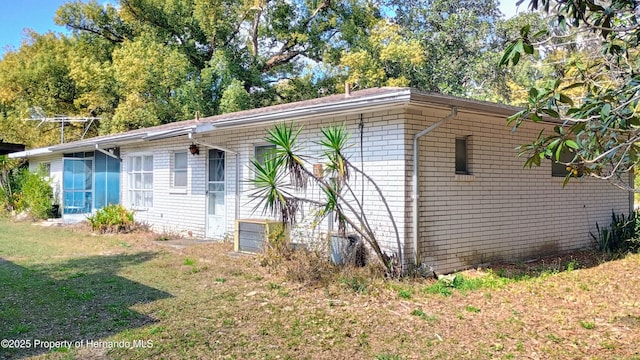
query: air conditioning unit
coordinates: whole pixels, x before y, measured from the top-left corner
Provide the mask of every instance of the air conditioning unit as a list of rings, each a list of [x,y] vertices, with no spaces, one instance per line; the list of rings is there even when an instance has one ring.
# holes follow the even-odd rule
[[[345,236],[338,234],[331,234],[330,241],[330,258],[331,262],[337,265],[341,265],[350,264],[358,267],[365,266],[367,262],[367,251],[365,246],[359,235],[355,234],[349,234]]]
[[[278,233],[282,232],[282,222],[268,219],[238,219],[235,223],[234,246],[234,250],[237,252],[241,252],[258,253],[263,251],[265,243],[267,242],[270,237],[274,237],[279,235]]]

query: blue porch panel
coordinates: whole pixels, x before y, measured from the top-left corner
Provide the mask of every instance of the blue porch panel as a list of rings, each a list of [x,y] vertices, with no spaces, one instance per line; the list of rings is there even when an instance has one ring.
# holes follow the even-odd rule
[[[94,208],[98,209],[111,204],[120,204],[120,160],[100,152],[95,152],[94,179],[94,197],[95,199]]]
[[[93,209],[99,209],[109,204],[119,204],[120,196],[120,160],[97,151],[80,153],[66,154],[63,163],[63,214],[69,215],[76,214],[86,214],[91,213]]]

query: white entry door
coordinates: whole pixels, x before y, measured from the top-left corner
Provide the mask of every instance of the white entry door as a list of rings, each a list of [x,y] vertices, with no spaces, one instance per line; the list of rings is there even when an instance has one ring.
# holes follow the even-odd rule
[[[210,149],[208,152],[208,176],[207,199],[207,237],[216,238],[221,238],[225,236],[226,213],[226,202],[225,197],[226,193],[225,162],[225,152],[217,149]]]

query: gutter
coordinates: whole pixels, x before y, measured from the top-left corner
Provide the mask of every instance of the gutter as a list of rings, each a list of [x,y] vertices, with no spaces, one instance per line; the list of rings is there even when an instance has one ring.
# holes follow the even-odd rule
[[[456,117],[457,115],[457,107],[453,106],[452,105],[450,114],[425,129],[414,135],[413,140],[413,157],[412,180],[412,231],[414,258],[414,265],[418,266],[420,259],[420,255],[418,249],[418,229],[419,215],[418,213],[419,205],[418,201],[419,197],[419,138],[429,133],[439,127],[447,121]]]
[[[349,113],[360,112],[365,108],[366,112],[387,109],[392,105],[409,103],[411,92],[410,90],[401,90],[390,94],[381,94],[365,97],[350,99],[337,103],[325,103],[264,113],[260,114],[252,113],[227,119],[214,120],[210,123],[216,128],[245,125],[264,124],[270,121],[282,121],[288,118],[295,118],[295,120],[300,120],[327,115],[336,116]],[[207,130],[196,129],[196,134]],[[205,119],[200,119],[203,123],[209,120]]]
[[[51,149],[48,147],[44,148],[39,148],[10,153],[6,155],[10,158],[27,158],[33,156],[44,155],[52,153]]]

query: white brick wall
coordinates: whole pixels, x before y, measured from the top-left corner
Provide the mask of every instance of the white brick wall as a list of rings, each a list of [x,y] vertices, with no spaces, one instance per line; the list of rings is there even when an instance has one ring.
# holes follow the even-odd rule
[[[188,148],[192,142],[185,137],[149,142],[135,147],[129,146],[121,147],[122,165],[122,203],[129,207],[128,193],[127,158],[132,155],[153,153],[154,159],[154,203],[151,209],[136,209],[136,219],[152,226],[154,230],[204,237],[206,232],[207,147],[200,144],[200,156],[189,155],[188,186],[186,192],[171,191],[171,157],[174,151]],[[364,171],[375,179],[383,190],[392,209],[402,237],[405,224],[402,216],[405,203],[403,182],[398,180],[405,174],[403,155],[404,130],[400,110],[363,114],[364,130]],[[237,152],[240,166],[238,173],[240,181],[236,182],[236,156],[230,153],[226,154],[226,209],[226,233],[232,235],[236,213],[236,183],[239,187],[238,218],[268,218],[259,211],[252,213],[255,202],[250,202],[251,185],[246,181],[252,176],[248,160],[254,156],[254,147],[265,144],[266,130],[273,125],[263,125],[216,132],[197,139],[200,143],[216,145]],[[350,116],[299,122],[294,121],[295,127],[304,126],[298,140],[311,164],[320,161],[321,149],[316,143],[321,136],[320,128],[345,123],[352,136],[347,154],[357,167],[361,165],[358,126],[360,114]],[[391,252],[396,252],[396,241],[382,204],[377,198],[365,199],[364,206],[370,221],[378,224],[373,226],[381,240]],[[361,194],[360,176],[353,173],[355,194]],[[327,231],[326,219],[314,233],[319,236]],[[365,194],[373,193],[373,188],[365,188]],[[308,189],[310,195],[316,194],[319,190]]]
[[[121,169],[121,194],[122,204],[133,209],[129,196],[129,190],[128,160],[130,156],[146,154],[152,154],[154,163],[153,188],[154,193],[153,207],[147,209],[143,208],[135,209],[135,220],[151,225],[154,230],[158,232],[174,233],[186,236],[203,237],[205,232],[205,218],[204,213],[206,204],[205,187],[206,149],[201,148],[201,155],[194,156],[188,153],[188,163],[187,188],[172,188],[172,174],[173,154],[177,151],[187,151],[191,142],[184,136],[170,139],[154,141],[136,146],[121,147],[122,164]]]

